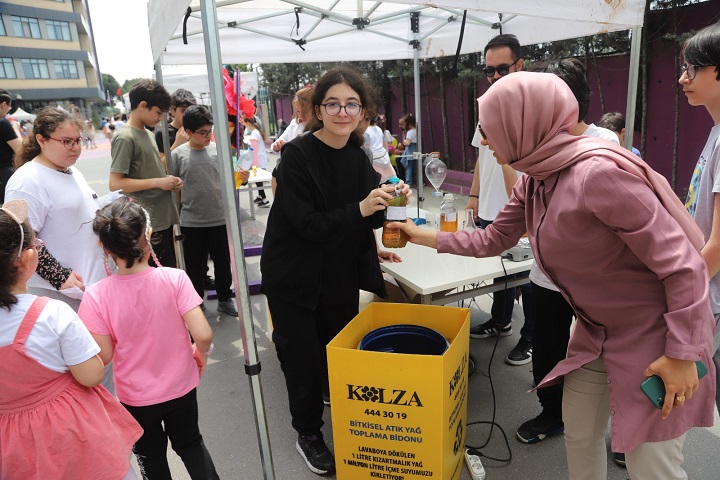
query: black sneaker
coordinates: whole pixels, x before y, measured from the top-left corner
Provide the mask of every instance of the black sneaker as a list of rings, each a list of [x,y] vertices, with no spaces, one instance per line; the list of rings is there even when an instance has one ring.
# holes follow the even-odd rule
[[[215,281],[211,276],[207,275],[206,276],[204,282],[204,290],[215,290]]]
[[[296,448],[303,458],[311,471],[317,474],[323,475],[334,471],[335,467],[335,463],[333,455],[326,445],[321,434],[305,436],[298,436],[296,444]]]
[[[533,349],[531,341],[521,338],[517,344],[507,356],[505,360],[508,364],[517,366],[526,364],[531,361]]]
[[[538,416],[522,424],[518,429],[516,433],[517,438],[522,442],[530,444],[538,443],[548,436],[563,433],[564,431],[564,425],[561,419],[548,415],[543,412]]]
[[[322,396],[323,403],[325,406],[329,406],[331,405],[331,401],[330,396],[329,394],[323,393]]]
[[[270,206],[270,202],[267,200],[262,200],[262,201],[257,203],[258,207],[265,208],[269,208]]]
[[[491,320],[489,321],[471,328],[470,329],[470,338],[486,338],[497,335],[502,336],[510,336],[512,333],[512,325],[510,322],[508,325],[501,327],[496,324]]]
[[[622,467],[626,467],[625,453],[615,452],[611,452],[613,453],[613,457],[616,464]]]
[[[259,204],[263,202],[265,200],[261,197],[258,197],[254,199],[254,203],[257,204]]]

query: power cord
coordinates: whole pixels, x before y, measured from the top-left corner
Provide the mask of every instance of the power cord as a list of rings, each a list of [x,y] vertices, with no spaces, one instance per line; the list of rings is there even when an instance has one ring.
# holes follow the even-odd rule
[[[498,334],[495,341],[488,364],[488,371],[487,375],[490,385],[492,400],[492,416],[491,421],[481,421],[469,422],[465,425],[468,433],[466,437],[466,445],[469,454],[499,462],[509,463],[512,459],[512,450],[509,443],[508,438],[504,430],[499,424],[495,422],[497,409],[496,398],[492,376],[492,364],[499,341],[500,335]],[[495,427],[499,430],[503,437],[508,453],[508,458],[498,458],[489,456],[482,453],[481,449],[485,448],[490,442],[492,438],[492,434]],[[469,436],[469,427],[473,425],[490,425],[490,429],[487,435],[486,441],[479,446],[474,446],[467,443],[467,439]],[[507,290],[509,280],[507,274],[504,258],[500,257],[505,279],[505,286],[504,290]],[[503,303],[503,319],[506,312],[505,307]]]

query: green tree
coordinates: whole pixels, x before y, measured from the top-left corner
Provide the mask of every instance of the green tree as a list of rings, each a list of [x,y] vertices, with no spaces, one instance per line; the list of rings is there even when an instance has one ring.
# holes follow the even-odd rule
[[[119,84],[115,78],[110,74],[101,73],[102,80],[105,91],[109,93],[111,96],[115,96],[116,92],[119,87]]]
[[[142,79],[138,78],[135,78],[133,79],[129,79],[124,82],[121,87],[121,92],[125,93],[129,92],[133,85],[140,80]]]

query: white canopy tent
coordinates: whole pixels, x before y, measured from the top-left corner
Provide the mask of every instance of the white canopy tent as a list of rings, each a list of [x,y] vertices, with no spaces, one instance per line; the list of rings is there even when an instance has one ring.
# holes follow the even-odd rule
[[[415,59],[415,111],[420,112],[419,59],[454,55],[460,38],[463,9],[468,9],[461,53],[481,52],[488,40],[501,33],[513,33],[524,45],[621,30],[633,29],[627,120],[632,125],[639,58],[639,41],[645,0],[559,0],[530,2],[526,0],[436,0],[432,2],[343,0],[150,0],[148,17],[152,48],[158,79],[162,81],[164,65],[206,65],[212,101],[218,118],[226,117],[221,71],[222,63],[287,63]],[[242,251],[242,243],[237,218],[237,205],[234,201],[234,184],[230,159],[222,160],[224,192],[228,207],[226,213],[235,283],[242,312],[242,335],[247,373],[250,377],[261,458],[265,478],[274,478],[273,467],[259,375],[260,370],[249,302]],[[229,136],[225,129],[217,129],[217,142],[228,147],[218,149],[219,156],[229,155]],[[418,151],[422,152],[421,138],[418,134]]]
[[[19,121],[26,120],[31,122],[35,120],[36,116],[37,115],[27,112],[19,107],[12,113],[7,116],[14,118]]]

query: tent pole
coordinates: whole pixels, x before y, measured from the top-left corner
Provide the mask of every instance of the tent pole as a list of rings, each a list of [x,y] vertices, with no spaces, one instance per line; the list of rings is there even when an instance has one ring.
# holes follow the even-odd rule
[[[227,112],[221,73],[222,69],[221,56],[215,0],[201,0],[202,27],[205,33],[204,40],[212,102],[215,114],[217,149],[221,171],[222,190],[226,207],[224,212],[227,227],[236,300],[241,314],[240,321],[246,373],[250,381],[259,447],[264,479],[275,480],[270,444],[269,432],[263,399],[262,388],[260,380],[260,366],[253,324],[241,232],[238,220],[238,205],[235,195],[234,175],[230,155],[230,145],[229,132],[226,127]]]
[[[628,89],[626,111],[626,124],[626,133],[623,146],[629,150],[632,150],[634,135],[634,131],[638,84],[639,78],[640,56],[642,31],[642,27],[635,27],[631,29],[631,46],[629,70]]]
[[[173,171],[170,145],[169,141],[168,122],[169,117],[167,111],[163,115],[162,127],[163,137],[163,146],[165,154],[166,165],[167,173],[171,175]],[[176,256],[176,264],[179,269],[185,270],[184,253],[180,226],[177,224],[173,226],[174,245]],[[163,79],[161,65],[161,56],[155,64],[155,73],[156,81],[163,85]],[[178,192],[173,190],[172,194],[174,203],[178,204]]]
[[[417,151],[421,156],[416,162],[416,173],[418,194],[417,203],[417,215],[420,219],[420,210],[424,201],[423,192],[423,170],[422,151],[421,118],[420,85],[419,54],[420,53],[419,12],[414,12],[411,16],[411,21],[414,43],[414,61],[413,65],[414,81],[414,92],[417,140]],[[413,25],[413,19],[416,24]]]

